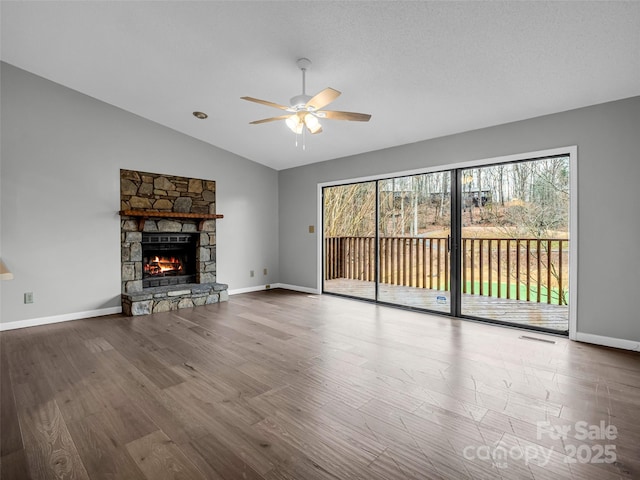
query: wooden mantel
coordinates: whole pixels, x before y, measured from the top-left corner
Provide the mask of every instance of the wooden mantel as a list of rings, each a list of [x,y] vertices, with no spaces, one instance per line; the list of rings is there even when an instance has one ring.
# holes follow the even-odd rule
[[[201,232],[203,223],[208,220],[225,218],[222,214],[185,213],[177,212],[168,212],[149,210],[122,210],[118,213],[122,216],[138,217],[138,227],[139,231],[143,230],[145,222],[147,218],[171,218],[184,219],[199,220],[198,229]]]

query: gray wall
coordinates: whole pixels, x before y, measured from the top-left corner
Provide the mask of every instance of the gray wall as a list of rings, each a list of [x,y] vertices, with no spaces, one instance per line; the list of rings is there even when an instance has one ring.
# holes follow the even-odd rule
[[[636,341],[640,340],[640,316],[636,302],[640,283],[640,213],[640,96],[628,99],[402,146],[286,170],[279,172],[280,194],[280,282],[311,288],[317,288],[317,246],[315,234],[308,234],[308,225],[316,223],[317,183],[395,172],[574,145],[578,145],[578,332]]]
[[[202,142],[6,64],[1,63],[1,232],[0,255],[15,276],[14,280],[1,282],[1,322],[7,322],[70,314],[120,305],[119,168],[215,180],[217,184],[217,210],[226,216],[217,222],[218,281],[229,284],[231,290],[276,282],[278,278],[278,179],[276,171]],[[23,304],[23,292],[33,292],[35,304]],[[268,267],[269,276],[262,276],[263,267]],[[249,270],[256,270],[255,278],[249,278]]]

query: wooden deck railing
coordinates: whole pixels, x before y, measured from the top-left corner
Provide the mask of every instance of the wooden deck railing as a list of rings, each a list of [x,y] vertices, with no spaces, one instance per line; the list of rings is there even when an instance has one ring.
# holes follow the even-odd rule
[[[568,240],[525,238],[510,239],[490,238],[462,238],[462,293],[553,304],[567,304],[568,278]],[[450,287],[449,268],[450,259],[447,238],[425,237],[380,237],[379,253],[380,257],[379,277],[381,283],[447,291]],[[370,281],[375,281],[375,237],[325,237],[325,280],[343,278]]]

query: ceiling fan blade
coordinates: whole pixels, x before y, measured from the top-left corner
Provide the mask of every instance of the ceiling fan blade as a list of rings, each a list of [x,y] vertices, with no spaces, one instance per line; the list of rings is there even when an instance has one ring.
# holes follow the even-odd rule
[[[290,107],[263,100],[251,97],[243,96],[245,97],[240,97],[241,99],[273,107],[284,110],[290,110]]]
[[[353,112],[331,111],[320,111],[316,113],[325,118],[337,120],[359,121],[363,121],[365,122],[370,120],[371,116],[370,114],[357,113]]]
[[[293,115],[282,115],[280,116],[267,118],[250,122],[250,124],[259,124],[271,122],[273,121],[284,120],[295,114],[291,114]]]
[[[307,108],[312,108],[313,110],[317,110],[322,108],[335,100],[342,93],[330,87],[323,90],[317,94],[308,101],[305,106]]]

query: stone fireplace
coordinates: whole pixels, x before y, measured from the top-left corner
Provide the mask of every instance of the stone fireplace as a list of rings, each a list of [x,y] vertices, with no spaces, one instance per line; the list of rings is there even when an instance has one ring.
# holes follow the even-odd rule
[[[227,285],[218,283],[216,277],[216,219],[223,217],[216,213],[214,181],[126,170],[121,170],[121,258],[122,306],[124,315],[140,315],[210,304],[228,300]]]

